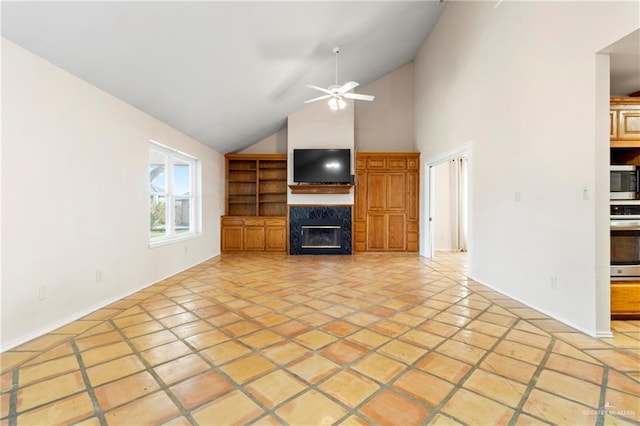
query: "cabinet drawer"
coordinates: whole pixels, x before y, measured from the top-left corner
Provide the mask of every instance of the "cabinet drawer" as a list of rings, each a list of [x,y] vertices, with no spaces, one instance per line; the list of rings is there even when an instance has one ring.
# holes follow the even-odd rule
[[[264,220],[266,226],[275,227],[284,227],[286,224],[286,219],[284,218],[269,218]]]
[[[245,218],[244,221],[244,225],[247,226],[264,226],[265,222],[265,220],[264,219],[256,218]]]
[[[240,217],[222,217],[221,220],[221,224],[224,226],[242,226],[243,224],[243,219]]]

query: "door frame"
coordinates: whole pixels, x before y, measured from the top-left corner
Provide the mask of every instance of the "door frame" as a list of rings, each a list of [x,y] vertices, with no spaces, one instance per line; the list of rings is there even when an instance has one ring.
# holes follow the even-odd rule
[[[472,205],[473,194],[472,163],[472,140],[458,147],[443,154],[428,158],[423,162],[423,166],[426,173],[423,173],[424,179],[421,192],[422,206],[421,211],[424,212],[420,220],[421,228],[420,255],[427,258],[433,258],[434,254],[434,222],[433,222],[435,203],[435,190],[434,167],[454,159],[464,156],[467,158],[467,264],[471,266],[472,248],[472,214],[473,210]]]

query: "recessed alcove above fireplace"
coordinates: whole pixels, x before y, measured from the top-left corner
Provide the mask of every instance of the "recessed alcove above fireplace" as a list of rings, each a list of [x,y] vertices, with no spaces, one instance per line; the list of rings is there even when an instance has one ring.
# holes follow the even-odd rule
[[[290,255],[313,254],[339,254],[344,255],[352,254],[352,211],[351,206],[290,206],[289,212],[290,234]]]

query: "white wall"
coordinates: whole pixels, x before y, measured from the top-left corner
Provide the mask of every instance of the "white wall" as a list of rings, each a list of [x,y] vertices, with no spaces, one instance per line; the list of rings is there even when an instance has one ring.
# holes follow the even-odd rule
[[[239,152],[243,154],[283,154],[287,153],[287,134],[288,130],[286,127],[273,134]]]
[[[2,351],[58,327],[101,306],[219,254],[219,217],[222,213],[224,168],[222,155],[4,39],[2,43],[2,307]],[[150,138],[199,158],[202,167],[202,234],[183,242],[150,249],[148,245],[148,151]],[[96,284],[96,269],[103,270],[103,283]],[[46,287],[46,299],[39,300],[40,287]]]
[[[385,76],[365,86],[356,88],[356,92],[375,96],[374,102],[355,101],[355,143],[357,151],[368,152],[415,152],[414,126],[413,75],[414,66],[412,62],[397,69]]]
[[[354,151],[354,110],[353,101],[347,101],[347,109],[336,111],[330,111],[327,102],[320,101],[311,104],[293,114],[288,117],[288,183],[293,185],[293,150],[307,148],[345,148],[351,150],[352,158],[351,171],[353,175],[354,169],[353,163]],[[305,194],[288,194],[288,204],[302,204],[315,205],[338,204],[353,205],[353,188],[350,193],[337,195],[315,194],[311,195]]]
[[[608,315],[596,299],[596,286],[608,286],[608,280],[596,279],[596,270],[608,255],[596,247],[596,229],[608,226],[596,211],[602,208],[593,201],[605,199],[602,185],[596,186],[595,176],[608,166],[597,147],[609,140],[595,129],[608,117],[597,116],[596,87],[596,53],[638,27],[639,2],[503,2],[497,8],[495,2],[450,2],[433,31],[426,39],[415,61],[415,115],[416,141],[425,163],[467,144],[473,147],[471,175],[470,223],[473,254],[470,267],[472,277],[586,332],[593,334],[608,332]],[[558,289],[551,289],[551,277],[557,277]],[[515,192],[521,193],[521,202],[515,201]],[[589,194],[588,199],[582,199],[585,187]]]

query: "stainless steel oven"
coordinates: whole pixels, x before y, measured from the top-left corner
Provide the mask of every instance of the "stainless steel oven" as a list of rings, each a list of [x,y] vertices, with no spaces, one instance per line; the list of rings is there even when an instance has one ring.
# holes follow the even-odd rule
[[[610,243],[611,247],[611,276],[617,279],[640,279],[640,200],[619,200],[615,201],[611,201]]]

